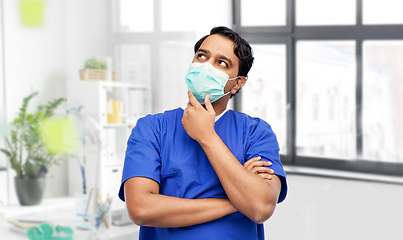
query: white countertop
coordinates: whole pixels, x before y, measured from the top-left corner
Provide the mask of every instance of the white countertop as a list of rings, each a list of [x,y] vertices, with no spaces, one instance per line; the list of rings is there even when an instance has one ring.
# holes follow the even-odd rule
[[[67,226],[71,227],[74,231],[74,240],[91,239],[90,231],[76,229],[77,225],[85,222],[80,218],[76,217],[74,212],[75,202],[74,198],[58,198],[56,199],[44,199],[40,206],[13,206],[0,208],[0,235],[2,239],[13,240],[27,240],[28,236],[13,232],[10,229],[13,225],[8,222],[9,219],[17,219],[26,216],[48,216],[51,221],[54,225]],[[139,226],[132,224],[121,226],[115,226],[111,224],[109,229],[103,229],[98,232],[98,239],[113,240],[133,240],[138,239]]]

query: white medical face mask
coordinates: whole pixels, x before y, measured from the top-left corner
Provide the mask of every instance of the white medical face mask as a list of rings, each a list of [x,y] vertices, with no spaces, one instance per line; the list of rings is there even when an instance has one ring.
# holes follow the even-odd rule
[[[192,63],[190,67],[186,76],[186,83],[188,88],[193,94],[200,104],[204,104],[205,95],[210,94],[210,101],[214,102],[223,97],[231,93],[229,92],[224,95],[224,88],[228,80],[234,80],[239,77],[229,79],[229,75],[224,72],[213,67],[208,61],[204,63]]]

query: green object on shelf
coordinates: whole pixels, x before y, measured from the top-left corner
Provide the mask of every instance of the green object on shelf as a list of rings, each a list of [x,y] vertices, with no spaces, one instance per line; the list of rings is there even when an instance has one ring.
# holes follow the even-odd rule
[[[23,26],[28,27],[42,27],[43,25],[45,2],[44,0],[19,0],[19,5],[21,17],[21,22]]]
[[[98,59],[96,58],[89,58],[85,63],[84,69],[100,69],[105,70],[107,67],[106,62]]]
[[[32,227],[28,229],[27,233],[27,237],[31,240],[72,240],[74,235],[74,231],[69,227],[56,226],[55,231],[54,231],[53,227],[48,224],[44,223],[45,224],[42,224],[38,227]],[[52,234],[56,233],[56,235]]]

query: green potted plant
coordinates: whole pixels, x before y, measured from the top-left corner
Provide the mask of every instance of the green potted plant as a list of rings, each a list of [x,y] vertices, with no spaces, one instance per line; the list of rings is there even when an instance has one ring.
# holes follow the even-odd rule
[[[15,170],[16,174],[15,179],[15,185],[18,198],[21,205],[37,205],[41,203],[45,186],[45,175],[51,166],[59,163],[63,156],[63,154],[49,152],[46,146],[44,137],[42,133],[41,128],[43,121],[53,116],[55,110],[60,104],[66,100],[65,98],[59,98],[49,102],[45,105],[39,105],[33,114],[27,112],[28,105],[31,99],[37,95],[36,92],[24,98],[23,103],[19,111],[18,115],[11,124],[9,136],[5,136],[6,149],[0,149],[8,158],[10,163],[10,167]]]
[[[79,70],[81,80],[94,81],[104,81],[109,79],[108,78],[107,74],[110,74],[110,78],[109,80],[114,81],[116,81],[116,71],[112,71],[111,68],[111,63],[100,59],[92,57],[86,60],[84,65],[84,69]],[[108,71],[108,67],[110,71],[109,73]]]

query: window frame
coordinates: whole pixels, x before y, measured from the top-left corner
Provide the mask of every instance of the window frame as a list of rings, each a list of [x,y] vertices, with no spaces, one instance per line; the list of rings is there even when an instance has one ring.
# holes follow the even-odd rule
[[[235,30],[251,44],[286,44],[286,86],[287,147],[287,155],[281,155],[281,160],[285,166],[296,167],[306,167],[316,169],[334,170],[348,172],[403,177],[403,163],[396,163],[367,160],[362,158],[363,148],[362,110],[363,96],[363,45],[364,41],[377,40],[403,40],[403,24],[377,25],[362,25],[363,13],[363,0],[356,0],[356,24],[343,26],[339,25],[323,26],[296,26],[296,11],[295,7],[296,0],[286,0],[287,6],[286,21],[287,25],[283,27],[272,26],[264,27],[247,27],[241,26],[241,0],[233,0],[233,20]],[[357,158],[352,160],[346,160],[334,158],[303,156],[296,155],[296,99],[297,95],[296,90],[296,45],[298,41],[304,41],[306,40],[346,40],[355,41],[356,45],[356,83],[355,87],[356,123],[356,144]],[[235,109],[241,111],[242,92],[241,91],[235,102]]]
[[[236,31],[241,31],[244,33],[253,33],[257,32],[270,33],[279,33],[277,32],[291,33],[292,31],[292,19],[291,17],[292,13],[291,2],[294,0],[285,0],[286,2],[286,25],[284,26],[277,26],[263,27],[259,26],[253,27],[254,26],[245,27],[241,26],[241,0],[233,0],[233,8],[234,28],[238,30]]]
[[[193,32],[166,32],[162,31],[161,2],[163,0],[150,0],[153,1],[154,27],[154,31],[150,32],[124,32],[120,31],[119,21],[120,17],[120,1],[115,1],[111,2],[112,19],[112,34],[110,46],[114,55],[115,61],[118,59],[115,47],[120,45],[129,44],[144,44],[150,46],[150,60],[152,63],[150,66],[150,82],[148,83],[151,88],[151,96],[149,100],[152,107],[152,112],[154,112],[156,101],[152,98],[158,98],[159,94],[158,92],[159,82],[153,79],[161,79],[163,75],[159,72],[162,64],[158,56],[161,50],[161,43],[169,41],[181,41],[194,40],[195,37]]]

